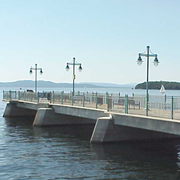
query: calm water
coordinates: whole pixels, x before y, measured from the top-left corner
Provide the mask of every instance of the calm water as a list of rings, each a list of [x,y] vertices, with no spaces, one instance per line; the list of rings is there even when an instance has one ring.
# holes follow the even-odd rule
[[[35,128],[31,127],[32,119],[26,118],[4,118],[2,117],[6,103],[1,102],[1,98],[0,101],[0,179],[11,180],[43,180],[64,179],[111,180],[117,179],[132,180],[180,180],[180,140],[170,142],[130,144],[124,143],[100,145],[91,145],[89,142],[93,127],[91,126],[70,127],[48,128]],[[179,92],[172,91],[168,93],[177,95]],[[132,93],[134,91],[129,89],[128,93]],[[0,92],[0,99],[2,96],[2,89]],[[111,92],[118,91],[116,90],[111,90]]]

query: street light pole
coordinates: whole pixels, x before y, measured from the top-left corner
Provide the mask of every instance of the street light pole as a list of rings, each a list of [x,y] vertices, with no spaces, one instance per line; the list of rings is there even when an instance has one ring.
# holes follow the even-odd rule
[[[35,92],[37,92],[37,64],[35,64]]]
[[[73,97],[75,93],[75,77],[76,79],[75,74],[75,58],[73,58]]]
[[[151,47],[147,46],[147,75],[146,88],[146,103],[147,101],[146,106],[146,116],[148,116],[148,112],[149,106],[148,108],[149,100],[149,95],[148,90],[149,76],[149,52],[150,48]]]
[[[82,71],[82,68],[81,63],[76,63],[75,61],[75,57],[73,57],[73,62],[71,63],[67,63],[66,70],[68,71],[70,69],[69,65],[72,65],[73,67],[73,97],[75,94],[75,81],[76,77],[75,72],[75,66],[78,65],[79,65],[79,71]]]
[[[154,65],[157,66],[159,62],[157,58],[157,54],[153,54],[150,50],[150,46],[147,46],[147,54],[143,53],[139,53],[139,57],[137,62],[139,66],[140,65],[141,65],[143,61],[142,60],[141,56],[143,56],[147,57],[147,73],[146,88],[146,116],[148,116],[148,114],[149,106],[148,108],[149,102],[149,95],[148,91],[149,87],[148,89],[149,77],[149,57],[155,57],[154,61]]]
[[[40,70],[40,74],[42,74],[43,73],[42,68],[38,68],[37,65],[38,64],[35,64],[35,68],[31,67],[30,70],[30,74],[32,74],[32,70],[35,70],[35,93],[37,93],[37,71]]]

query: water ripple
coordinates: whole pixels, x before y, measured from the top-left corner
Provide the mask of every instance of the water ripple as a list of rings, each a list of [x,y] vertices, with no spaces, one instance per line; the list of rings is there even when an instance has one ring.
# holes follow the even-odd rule
[[[131,180],[173,180],[180,179],[180,142],[167,142],[160,144],[156,143],[152,144],[122,144],[92,145],[89,143],[90,133],[85,134],[84,131],[81,135],[81,129],[86,127],[80,127],[78,131],[74,131],[74,127],[50,128],[33,128],[29,122],[29,119],[5,119],[1,117],[0,122],[0,179],[17,180],[53,180],[57,179],[64,180],[70,179],[73,180],[77,179],[94,180],[114,180],[118,179]],[[92,127],[90,127],[87,132],[91,132]],[[0,108],[0,114],[1,112],[2,108]]]

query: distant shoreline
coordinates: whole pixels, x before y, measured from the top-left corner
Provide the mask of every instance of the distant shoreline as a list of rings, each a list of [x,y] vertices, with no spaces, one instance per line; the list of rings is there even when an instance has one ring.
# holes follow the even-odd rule
[[[149,89],[156,90],[160,90],[161,86],[163,85],[166,91],[167,90],[180,90],[180,83],[178,82],[161,81],[160,81],[152,81],[148,83],[148,89],[151,90]],[[140,83],[135,86],[135,89],[146,89],[146,82],[142,82],[144,83]]]
[[[75,83],[75,86],[78,88],[134,88],[135,85],[123,85],[107,83]],[[9,82],[0,82],[0,87],[14,87],[25,88],[34,87],[34,81],[30,80],[19,80],[21,81]],[[38,82],[38,87],[45,88],[72,88],[72,83],[55,83],[50,81],[46,81],[40,80]]]

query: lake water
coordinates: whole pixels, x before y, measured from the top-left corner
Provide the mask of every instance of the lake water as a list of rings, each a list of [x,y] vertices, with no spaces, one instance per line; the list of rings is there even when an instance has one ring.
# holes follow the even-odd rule
[[[28,118],[4,118],[2,117],[6,103],[2,102],[2,88],[0,91],[0,179],[5,180],[53,180],[57,179],[64,180],[75,179],[79,180],[83,179],[88,180],[160,180],[180,180],[180,140],[163,142],[139,143],[120,143],[99,145],[93,145],[89,143],[89,141],[93,128],[92,126],[45,128],[32,128],[32,119]],[[129,94],[134,93],[145,94],[145,90],[119,89],[110,89],[109,87],[108,92],[115,93]],[[166,94],[177,96],[180,92],[180,91],[171,91]],[[89,91],[106,92],[106,89],[94,89]],[[153,94],[157,95],[160,91],[149,91]],[[49,91],[53,89],[45,89]],[[63,89],[55,89],[59,91]]]
[[[75,88],[75,91],[86,92],[93,92],[104,93],[108,92],[110,94],[116,94],[120,93],[121,96],[125,96],[126,94],[130,96],[133,94],[147,95],[146,94],[146,90],[130,88],[123,87],[121,88]],[[149,90],[149,95],[155,95],[162,96],[166,94],[168,96],[180,96],[180,90],[166,90],[166,92],[162,94],[161,94],[159,90]],[[72,88],[42,88],[38,88],[38,91],[57,91],[72,92]],[[8,87],[9,88],[0,88],[0,92],[2,90],[17,90],[21,89],[16,87],[12,88]],[[30,89],[34,90],[34,88],[32,87],[27,87],[29,88],[24,88],[21,90],[25,90]]]

